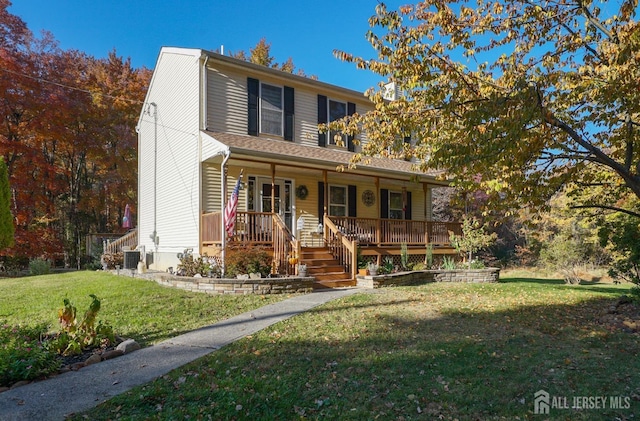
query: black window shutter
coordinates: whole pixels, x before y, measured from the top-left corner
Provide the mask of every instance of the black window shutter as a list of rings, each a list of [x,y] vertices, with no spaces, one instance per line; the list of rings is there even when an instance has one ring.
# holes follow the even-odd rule
[[[248,101],[248,134],[254,136],[258,136],[258,108],[259,86],[259,82],[257,79],[249,78],[247,79]]]
[[[324,211],[324,182],[320,181],[318,183],[318,219],[319,223],[323,223]]]
[[[411,220],[412,218],[412,207],[411,192],[407,190],[406,194],[405,215],[406,216],[404,216],[406,220]]]
[[[355,146],[353,142],[354,138],[353,136],[347,136],[347,147],[349,151],[354,152],[355,150]],[[353,115],[356,111],[356,106],[354,103],[348,102],[347,105],[347,112],[349,116]]]
[[[351,217],[357,217],[357,189],[355,185],[349,185],[348,188],[348,216]]]
[[[327,107],[327,97],[323,95],[317,95],[318,108],[317,112],[318,116],[318,124],[327,123],[328,119],[327,112],[328,112]],[[327,143],[327,133],[322,133],[318,132],[318,146],[325,147]]]
[[[289,141],[293,141],[294,121],[294,88],[285,86],[284,89],[284,139]]]
[[[380,215],[382,219],[388,219],[389,217],[389,210],[388,205],[389,197],[388,190],[386,189],[381,189],[380,192],[380,211],[381,209]]]

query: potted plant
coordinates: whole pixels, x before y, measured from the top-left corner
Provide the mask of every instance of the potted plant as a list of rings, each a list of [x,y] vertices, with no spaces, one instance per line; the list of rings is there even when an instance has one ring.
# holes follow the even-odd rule
[[[357,258],[358,274],[361,276],[366,276],[367,274],[367,264],[366,260],[362,256],[360,247],[358,245],[357,252]]]
[[[298,264],[298,275],[301,277],[306,277],[307,273],[307,266],[308,265],[300,263],[302,264]]]
[[[375,263],[371,262],[367,264],[367,269],[369,273],[369,275],[373,276],[377,275],[377,273],[379,266]]]

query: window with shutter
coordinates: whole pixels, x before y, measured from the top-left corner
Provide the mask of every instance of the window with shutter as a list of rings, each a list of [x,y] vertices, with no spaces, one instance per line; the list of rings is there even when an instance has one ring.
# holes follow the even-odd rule
[[[260,107],[260,132],[262,133],[283,136],[283,91],[281,87],[261,83]]]

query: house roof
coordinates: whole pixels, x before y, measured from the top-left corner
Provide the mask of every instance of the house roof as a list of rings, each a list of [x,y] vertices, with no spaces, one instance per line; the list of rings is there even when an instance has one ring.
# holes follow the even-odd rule
[[[203,132],[228,147],[233,156],[235,154],[278,161],[305,164],[309,166],[322,167],[333,166],[334,168],[343,165],[346,173],[348,171],[372,175],[420,176],[436,181],[435,177],[443,173],[441,171],[432,170],[427,172],[421,172],[415,168],[415,164],[406,161],[379,157],[363,157],[363,162],[358,163],[355,170],[348,169],[350,160],[356,153],[340,149],[303,145],[287,141],[268,138],[207,131]],[[438,184],[447,184],[445,182],[438,180]]]

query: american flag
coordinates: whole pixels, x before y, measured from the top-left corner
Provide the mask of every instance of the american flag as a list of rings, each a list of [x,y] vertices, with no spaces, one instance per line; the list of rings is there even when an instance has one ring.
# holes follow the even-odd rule
[[[230,237],[234,235],[238,201],[239,190],[241,185],[242,173],[241,173],[234,188],[225,208],[224,214],[225,228],[226,232]]]

